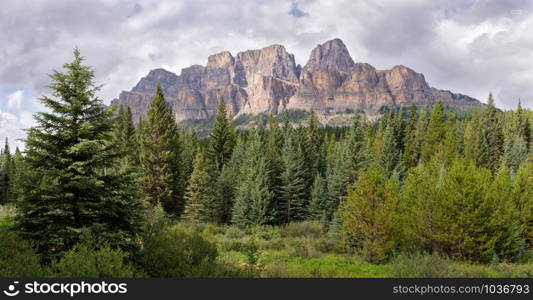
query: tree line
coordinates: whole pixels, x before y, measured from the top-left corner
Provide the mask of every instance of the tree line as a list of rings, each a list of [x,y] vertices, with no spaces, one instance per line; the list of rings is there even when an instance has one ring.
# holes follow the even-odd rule
[[[35,243],[39,251],[52,261],[74,246],[85,232],[98,236],[111,246],[134,252],[139,246],[136,237],[147,217],[145,210],[160,207],[169,217],[190,222],[208,222],[240,225],[279,225],[306,220],[320,221],[325,229],[340,228],[346,248],[359,252],[372,262],[386,261],[397,251],[430,251],[469,261],[515,260],[532,248],[533,232],[533,189],[532,112],[518,105],[517,109],[503,112],[496,108],[491,94],[487,104],[468,113],[463,113],[440,102],[420,108],[415,106],[386,109],[376,122],[356,115],[351,126],[343,128],[323,127],[312,110],[304,126],[295,126],[286,115],[280,123],[271,115],[252,130],[237,130],[221,96],[213,130],[208,138],[200,138],[192,131],[180,131],[159,84],[144,118],[134,121],[129,107],[104,108],[98,96],[92,69],[83,65],[83,58],[76,49],[73,61],[51,75],[53,98],[44,97],[40,100],[50,111],[35,114],[36,125],[28,130],[24,153],[17,150],[13,156],[7,147],[1,153],[0,203],[13,203],[17,208],[14,229],[23,237]]]

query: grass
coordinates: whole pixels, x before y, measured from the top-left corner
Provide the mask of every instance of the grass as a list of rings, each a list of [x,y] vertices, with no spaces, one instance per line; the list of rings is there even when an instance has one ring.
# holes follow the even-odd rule
[[[209,225],[197,228],[207,238],[216,242],[220,254],[219,258],[220,262],[250,272],[248,276],[267,278],[271,277],[280,278],[354,278],[363,277],[367,278],[400,277],[533,277],[533,260],[519,264],[503,263],[484,265],[453,261],[435,254],[431,255],[423,253],[406,255],[400,254],[386,264],[372,264],[367,262],[359,255],[342,250],[334,239],[334,235],[324,233],[319,223],[314,222],[290,223],[284,227],[266,226],[243,228],[232,226],[219,226]],[[257,262],[250,264],[250,252],[257,256]]]

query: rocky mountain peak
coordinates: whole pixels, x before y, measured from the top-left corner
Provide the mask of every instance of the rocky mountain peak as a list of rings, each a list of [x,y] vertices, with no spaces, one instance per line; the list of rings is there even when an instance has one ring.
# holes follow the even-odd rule
[[[154,93],[157,83],[161,83],[160,84],[163,90],[164,90],[175,84],[178,77],[176,74],[161,68],[150,70],[147,76],[142,78],[139,83],[131,90],[135,92],[150,93]]]
[[[234,58],[229,51],[225,51],[212,55],[209,56],[208,59],[207,67],[216,68],[227,68],[233,65],[234,63]]]
[[[324,69],[342,71],[347,71],[352,68],[355,64],[349,53],[345,44],[339,39],[333,39],[315,47],[312,51],[309,59],[303,70],[312,71],[318,69]]]
[[[124,91],[112,103],[130,106],[135,120],[144,115],[155,92],[156,85],[160,83],[165,94],[165,99],[172,107],[176,120],[197,119],[206,119],[215,115],[220,95],[224,95],[228,110],[235,116],[242,114],[278,113],[285,109],[314,109],[322,120],[333,119],[359,111],[372,115],[378,113],[383,106],[406,106],[412,103],[419,105],[433,104],[440,99],[446,104],[467,108],[482,105],[479,101],[467,96],[437,89],[429,86],[423,75],[405,66],[398,65],[389,70],[378,70],[366,63],[354,63],[344,43],[339,39],[333,39],[317,46],[311,53],[309,60],[303,68],[295,63],[295,58],[283,45],[275,44],[259,49],[243,51],[233,56],[230,52],[225,51],[209,56],[207,66],[195,65],[182,69],[180,76],[163,69],[153,69],[130,91]]]

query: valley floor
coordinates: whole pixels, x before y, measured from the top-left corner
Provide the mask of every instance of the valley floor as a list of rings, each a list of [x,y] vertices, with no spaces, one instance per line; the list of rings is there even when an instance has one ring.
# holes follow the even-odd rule
[[[405,277],[533,277],[533,260],[531,256],[518,263],[495,262],[487,265],[459,262],[434,255],[425,254],[397,255],[390,262],[383,264],[373,264],[366,262],[362,256],[356,253],[349,253],[338,245],[335,234],[323,232],[319,223],[307,222],[289,224],[283,227],[273,226],[262,226],[243,229],[233,226],[217,226],[210,224],[185,225],[194,228],[207,238],[217,244],[220,262],[247,272],[250,276],[268,278],[274,277],[305,278]]]

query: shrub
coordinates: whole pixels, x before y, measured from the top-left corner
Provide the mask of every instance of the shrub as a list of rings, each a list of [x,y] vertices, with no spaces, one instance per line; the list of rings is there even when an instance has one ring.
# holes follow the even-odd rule
[[[221,272],[221,268],[217,265],[216,261],[218,254],[217,249],[215,244],[210,242],[204,238],[198,233],[179,225],[170,227],[168,226],[157,226],[154,228],[148,228],[143,237],[143,245],[141,263],[145,271],[152,277],[213,277]]]
[[[316,250],[310,240],[304,239],[298,239],[291,242],[292,249],[293,249],[290,253],[291,256],[295,256],[305,258],[317,258],[321,256],[321,255],[320,251]]]
[[[285,243],[283,239],[279,238],[274,238],[276,239],[268,240],[260,240],[259,239],[258,244],[261,249],[272,250],[281,250],[285,248]]]
[[[57,277],[79,278],[83,277],[94,278],[117,278],[138,277],[143,275],[138,271],[131,265],[126,263],[126,259],[127,255],[120,249],[112,249],[106,245],[97,249],[92,245],[96,244],[89,241],[82,241],[76,245],[70,250],[66,252],[60,260],[52,265],[52,269],[54,270]]]
[[[452,262],[448,258],[442,257],[435,253],[431,254],[420,253],[410,254],[403,253],[394,257],[391,263],[391,269],[390,273],[391,277],[398,277],[403,278],[407,277],[420,278],[438,278],[454,276],[451,267]]]
[[[0,277],[4,278],[9,277],[43,277],[47,275],[47,270],[40,265],[41,258],[32,247],[30,243],[22,239],[14,233],[9,231],[7,224],[0,224]]]
[[[242,241],[238,240],[224,240],[220,242],[220,246],[223,251],[228,251],[245,252],[248,246],[248,244]]]
[[[228,238],[235,239],[239,239],[245,236],[246,234],[246,233],[236,226],[230,226],[226,229],[225,236]]]
[[[302,222],[293,222],[286,225],[282,230],[282,236],[287,237],[301,237],[316,238],[322,235],[323,233],[322,229],[322,225],[318,222],[314,221],[306,221]]]

